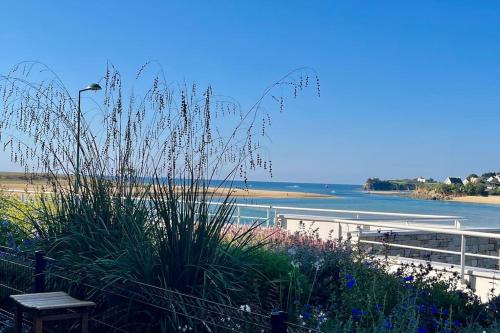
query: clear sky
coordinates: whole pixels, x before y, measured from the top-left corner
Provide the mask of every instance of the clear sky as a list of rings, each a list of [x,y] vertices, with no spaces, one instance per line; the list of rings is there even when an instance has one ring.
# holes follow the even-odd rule
[[[232,96],[248,107],[258,97],[264,88],[289,70],[303,66],[313,67],[320,74],[322,95],[319,99],[310,94],[290,102],[285,113],[274,117],[272,140],[267,146],[273,160],[274,180],[335,183],[361,183],[368,177],[433,177],[438,179],[500,169],[499,139],[500,135],[500,1],[494,1],[267,1],[92,1],[31,1],[3,0],[0,11],[0,72],[4,73],[21,60],[40,60],[56,71],[70,89],[75,90],[101,77],[108,60],[123,71],[133,73],[147,60],[158,60],[168,76],[180,81],[195,81],[202,86],[211,84],[216,92]],[[0,170],[13,170],[6,153],[0,153]]]

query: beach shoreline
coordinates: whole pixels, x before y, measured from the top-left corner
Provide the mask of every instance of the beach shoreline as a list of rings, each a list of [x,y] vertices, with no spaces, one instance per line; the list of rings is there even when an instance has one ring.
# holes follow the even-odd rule
[[[480,196],[461,196],[459,197],[455,197],[447,199],[446,200],[446,201],[455,202],[467,203],[482,204],[487,204],[500,205],[500,196],[486,196],[488,197]]]
[[[428,200],[437,200],[442,201],[455,202],[475,204],[481,204],[500,205],[500,196],[457,196],[455,197],[451,197],[439,199],[435,199],[419,197],[414,197],[415,199]],[[416,191],[362,191],[366,194],[379,195],[391,195],[405,197],[411,197]]]
[[[248,198],[271,199],[291,199],[338,198],[337,196],[324,194],[306,192],[294,191],[264,190],[260,189],[226,188],[209,188],[208,192],[216,197],[225,197],[230,191],[233,198]],[[42,192],[45,183],[40,181],[34,184],[30,184],[20,181],[6,181],[0,178],[0,190],[6,192],[10,192],[18,194],[27,193]]]
[[[366,194],[381,195],[392,195],[407,196],[412,194],[414,192],[412,191],[392,191],[374,190],[365,190],[362,192]]]

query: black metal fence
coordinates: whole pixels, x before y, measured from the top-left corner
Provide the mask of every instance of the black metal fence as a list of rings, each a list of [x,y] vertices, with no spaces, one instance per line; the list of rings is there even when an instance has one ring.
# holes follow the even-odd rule
[[[37,252],[33,255],[23,255],[9,249],[0,247],[0,308],[8,312],[12,312],[8,296],[21,293],[55,291],[64,291],[75,297],[94,301],[97,305],[90,318],[92,332],[201,332],[296,333],[320,331],[288,322],[286,312],[276,310],[266,314],[251,312],[245,307],[239,308],[218,303],[205,299],[142,283],[124,281],[117,279],[105,287],[96,287],[85,277],[79,276],[58,265],[56,261],[46,257],[42,252]],[[77,326],[59,326],[55,325],[51,330],[57,332],[69,332]]]

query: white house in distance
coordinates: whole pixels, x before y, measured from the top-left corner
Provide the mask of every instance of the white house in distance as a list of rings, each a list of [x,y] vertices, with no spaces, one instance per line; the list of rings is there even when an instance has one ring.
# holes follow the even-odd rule
[[[474,184],[478,184],[480,182],[480,178],[478,177],[468,177],[470,178],[466,178],[461,182],[465,185],[467,185],[469,183]]]
[[[426,183],[427,180],[425,179],[427,178],[419,177],[417,178],[417,182],[424,183]]]
[[[496,176],[492,176],[487,179],[487,182],[492,183],[496,183],[500,182],[500,175],[494,175]]]
[[[457,177],[447,177],[444,182],[444,184],[451,185],[462,185],[463,183],[461,179]]]

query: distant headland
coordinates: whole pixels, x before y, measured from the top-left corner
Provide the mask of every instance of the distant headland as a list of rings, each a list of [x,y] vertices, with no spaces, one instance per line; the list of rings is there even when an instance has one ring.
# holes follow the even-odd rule
[[[471,174],[463,179],[459,177],[448,177],[442,181],[437,181],[431,178],[420,177],[411,179],[400,179],[382,180],[378,178],[369,178],[363,186],[363,190],[373,194],[384,194],[403,195],[420,199],[458,201],[471,203],[500,204],[500,172],[487,172],[479,176],[476,174]]]

